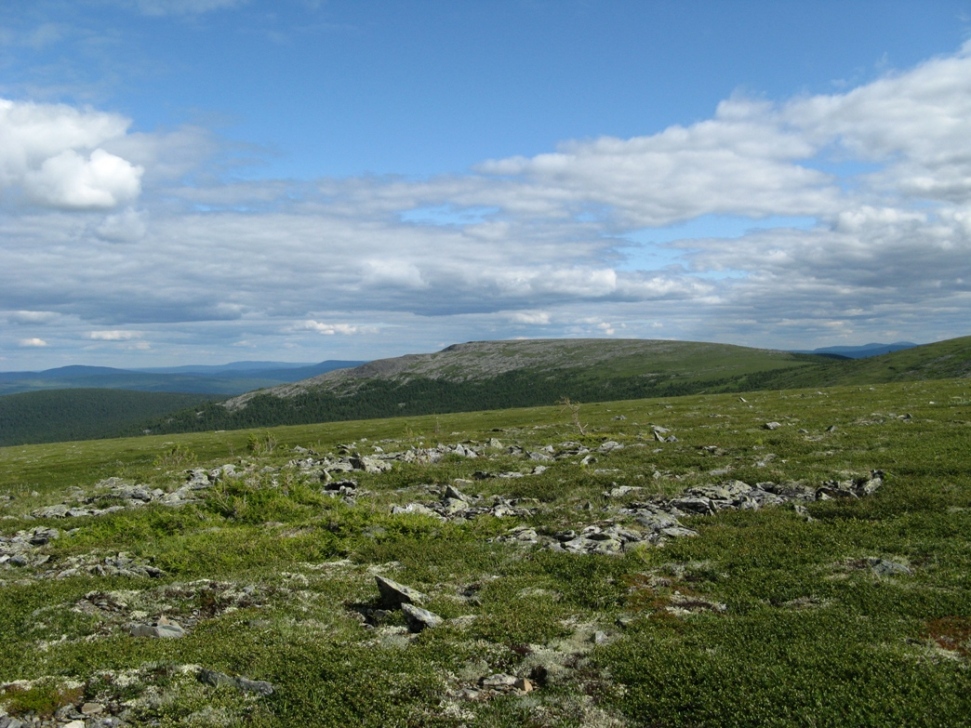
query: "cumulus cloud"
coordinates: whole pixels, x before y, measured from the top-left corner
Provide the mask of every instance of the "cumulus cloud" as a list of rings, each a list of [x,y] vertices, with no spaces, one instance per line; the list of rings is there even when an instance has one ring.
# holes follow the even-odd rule
[[[38,202],[57,207],[85,209],[111,208],[136,198],[140,191],[140,180],[143,170],[130,164],[126,160],[97,148],[86,157],[73,150],[66,150],[43,161],[38,169],[27,171],[24,177],[24,185],[29,195]]]
[[[48,343],[44,340],[39,338],[29,338],[25,339],[21,339],[19,342],[19,346],[26,348],[40,348],[47,347]]]
[[[91,110],[80,110],[64,105],[26,103],[0,99],[0,190],[22,188],[32,200],[43,205],[71,209],[105,209],[132,201],[140,194],[143,169],[101,148],[106,142],[123,136],[131,122],[117,115]]]

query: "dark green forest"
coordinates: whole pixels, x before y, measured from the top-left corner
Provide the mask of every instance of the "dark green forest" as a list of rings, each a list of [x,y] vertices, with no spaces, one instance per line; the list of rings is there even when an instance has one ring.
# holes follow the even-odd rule
[[[185,408],[206,405],[214,399],[212,395],[164,393],[101,389],[64,389],[13,394],[0,397],[0,446],[103,438],[142,433],[139,424]]]
[[[501,374],[488,380],[456,382],[439,379],[415,378],[406,381],[368,380],[351,396],[339,396],[319,389],[288,397],[259,394],[250,399],[243,409],[229,410],[218,402],[164,416],[143,425],[139,428],[157,434],[302,424],[349,420],[461,412],[554,404],[564,398],[577,402],[589,402],[754,390],[781,387],[791,374],[790,370],[776,370],[703,381],[675,374],[601,379],[594,370],[531,371],[519,370]]]

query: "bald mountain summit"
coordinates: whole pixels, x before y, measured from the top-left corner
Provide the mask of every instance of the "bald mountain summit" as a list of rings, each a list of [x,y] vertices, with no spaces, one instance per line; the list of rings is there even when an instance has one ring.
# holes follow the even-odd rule
[[[550,404],[567,399],[584,402],[833,385],[960,377],[971,375],[971,336],[864,359],[835,359],[826,356],[708,343],[656,340],[571,339],[474,342],[453,345],[439,352],[384,359],[204,405],[147,423],[141,430],[155,434],[456,412]]]

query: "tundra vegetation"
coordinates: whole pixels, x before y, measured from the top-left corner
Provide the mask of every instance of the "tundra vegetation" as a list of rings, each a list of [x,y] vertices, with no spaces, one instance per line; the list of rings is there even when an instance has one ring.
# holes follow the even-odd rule
[[[5,725],[528,726],[964,725],[971,709],[971,380],[951,379],[617,401],[256,429],[0,448],[0,716]]]

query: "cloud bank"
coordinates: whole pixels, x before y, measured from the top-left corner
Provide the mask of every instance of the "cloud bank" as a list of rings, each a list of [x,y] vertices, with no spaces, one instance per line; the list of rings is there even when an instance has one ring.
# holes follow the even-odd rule
[[[0,192],[8,213],[0,222],[0,310],[17,329],[19,342],[94,339],[107,346],[138,340],[180,351],[216,352],[247,346],[314,360],[323,334],[338,355],[364,357],[423,350],[465,339],[524,336],[603,335],[705,339],[785,348],[876,338],[929,340],[966,334],[971,279],[971,45],[840,94],[796,97],[778,103],[736,95],[721,102],[711,118],[637,137],[575,140],[539,156],[486,160],[465,174],[419,179],[372,177],[296,181],[228,179],[213,163],[220,153],[218,137],[194,126],[156,134],[129,134],[130,121],[110,112],[0,100]],[[751,222],[745,234],[677,239],[677,224],[706,219]],[[169,3],[168,12],[188,12],[223,3]]]

